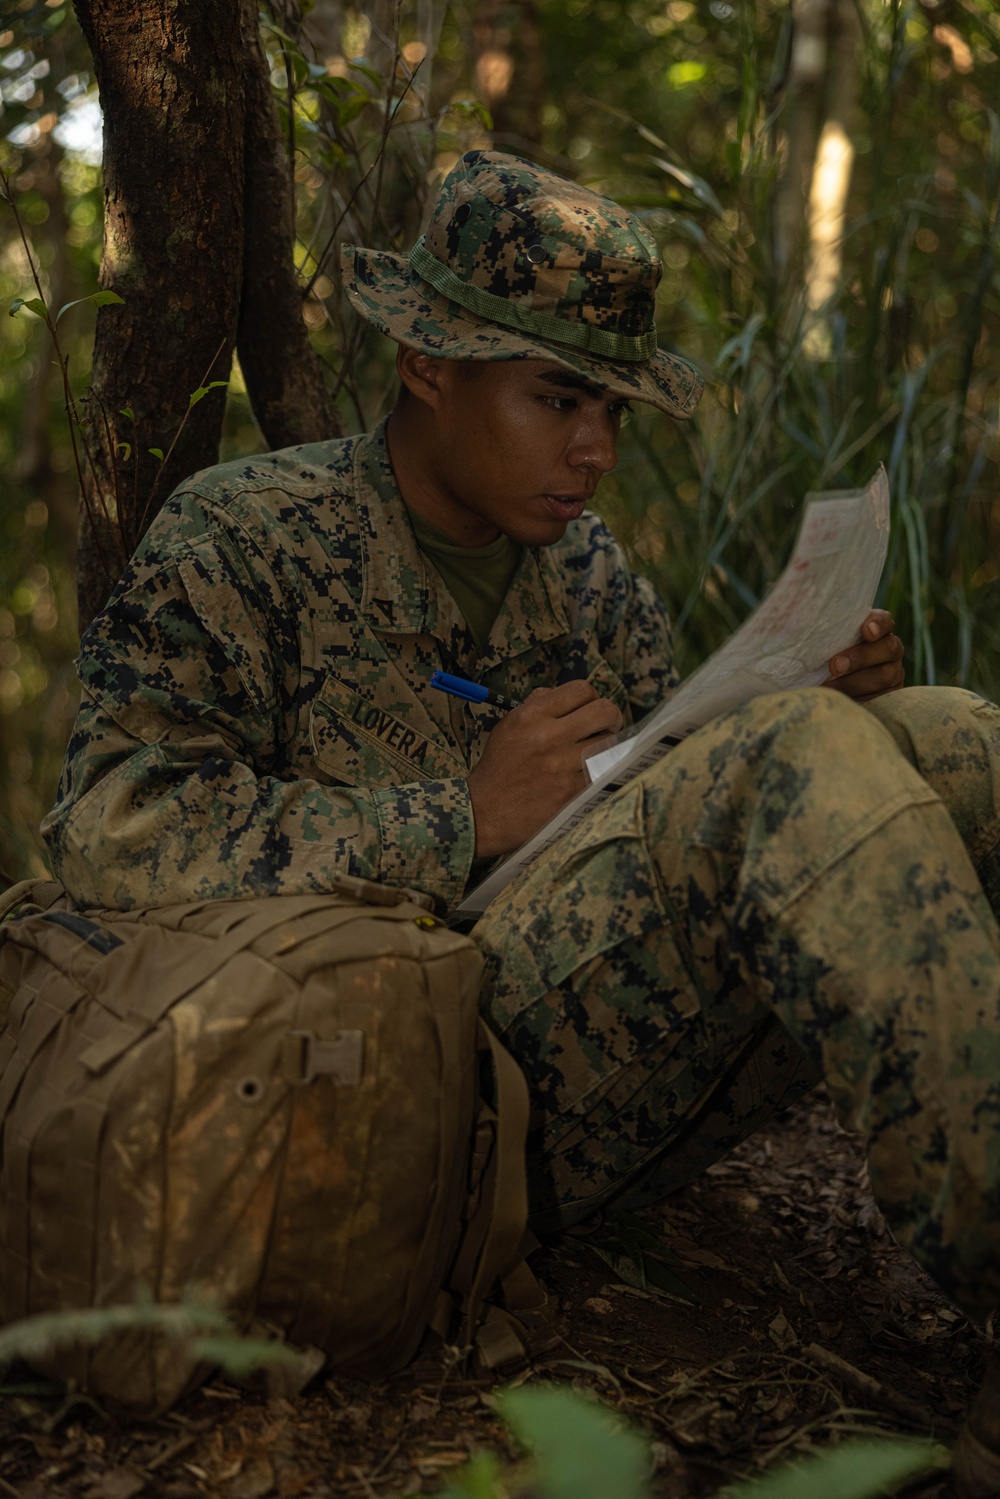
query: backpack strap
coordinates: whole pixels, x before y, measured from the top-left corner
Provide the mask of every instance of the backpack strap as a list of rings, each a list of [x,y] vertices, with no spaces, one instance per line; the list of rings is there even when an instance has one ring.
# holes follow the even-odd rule
[[[314,911],[330,907],[331,893],[312,897],[279,897],[263,906],[257,905],[253,913],[223,937],[205,939],[212,951],[199,951],[177,969],[171,982],[162,986],[149,986],[130,1000],[129,1008],[132,1014],[152,1025],[157,1024],[175,1004],[218,972],[236,956],[250,946],[261,936],[277,927]]]
[[[489,1369],[552,1345],[551,1312],[546,1294],[523,1257],[539,1246],[527,1228],[528,1210],[525,1153],[530,1104],[526,1082],[518,1065],[484,1023],[479,1020],[478,1048],[492,1056],[496,1093],[496,1107],[482,1106],[476,1133],[473,1166],[480,1157],[481,1176],[472,1211],[447,1286],[445,1298],[440,1302],[431,1326],[447,1341],[456,1302],[461,1313],[457,1341],[463,1349],[474,1347],[482,1364]],[[499,1282],[506,1307],[489,1306],[483,1314],[485,1299]]]

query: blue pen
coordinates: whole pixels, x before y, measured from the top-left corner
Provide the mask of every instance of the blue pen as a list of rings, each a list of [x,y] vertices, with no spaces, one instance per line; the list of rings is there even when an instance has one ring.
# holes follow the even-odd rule
[[[503,695],[481,685],[441,671],[437,670],[432,673],[431,680],[432,686],[459,698],[476,703],[486,703],[506,711],[520,706],[519,700]]]

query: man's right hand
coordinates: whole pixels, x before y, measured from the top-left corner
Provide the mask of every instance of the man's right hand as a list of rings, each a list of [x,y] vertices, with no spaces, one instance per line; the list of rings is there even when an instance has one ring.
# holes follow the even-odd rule
[[[609,700],[601,698],[585,680],[574,680],[556,688],[536,688],[522,705],[508,713],[489,735],[480,760],[468,779],[476,829],[475,856],[489,857],[514,851],[538,831],[544,823],[588,784],[583,762],[590,741],[618,731],[622,725],[621,711]]]

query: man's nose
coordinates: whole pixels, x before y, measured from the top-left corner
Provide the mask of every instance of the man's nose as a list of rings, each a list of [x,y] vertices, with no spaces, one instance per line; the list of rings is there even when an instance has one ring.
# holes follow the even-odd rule
[[[567,457],[572,466],[591,467],[603,474],[612,471],[617,465],[617,423],[609,411],[587,413],[587,419],[581,422],[575,431],[568,450]]]

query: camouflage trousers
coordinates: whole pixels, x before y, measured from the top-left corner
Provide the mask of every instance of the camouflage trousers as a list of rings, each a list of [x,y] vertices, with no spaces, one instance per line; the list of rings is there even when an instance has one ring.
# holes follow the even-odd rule
[[[542,1230],[575,1221],[627,1189],[633,1200],[652,1200],[684,1184],[824,1075],[843,1126],[866,1134],[873,1190],[896,1236],[968,1311],[981,1314],[1000,1304],[1000,928],[1000,710],[966,691],[925,688],[900,691],[863,707],[823,689],[762,697],[715,720],[596,811],[496,899],[473,932],[488,959],[484,1011],[526,1072],[536,1112],[528,1151],[534,1216]]]

